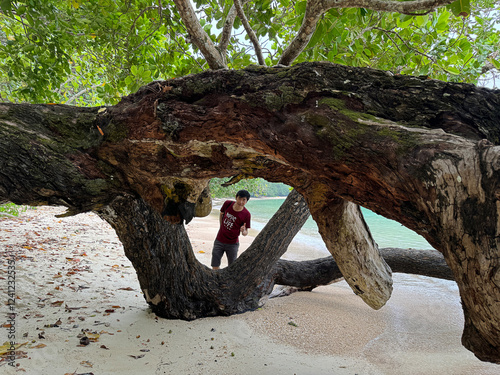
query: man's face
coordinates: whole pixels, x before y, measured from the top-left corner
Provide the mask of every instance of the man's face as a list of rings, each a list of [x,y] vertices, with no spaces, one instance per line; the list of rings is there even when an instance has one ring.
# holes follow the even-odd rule
[[[237,196],[236,199],[236,205],[242,208],[244,207],[247,202],[248,201],[246,197],[241,197]]]

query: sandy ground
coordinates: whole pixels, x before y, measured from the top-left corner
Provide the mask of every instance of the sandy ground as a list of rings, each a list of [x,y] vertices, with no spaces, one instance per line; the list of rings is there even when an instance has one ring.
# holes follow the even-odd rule
[[[399,274],[394,275],[395,288],[391,300],[380,311],[373,311],[351,292],[346,283],[342,282],[281,298],[270,299],[262,309],[235,316],[208,318],[189,322],[161,319],[152,314],[143,298],[133,269],[112,229],[94,214],[79,215],[71,218],[54,218],[63,209],[44,207],[24,212],[19,218],[0,218],[0,286],[1,310],[0,345],[12,334],[19,346],[15,360],[10,359],[4,354],[0,359],[0,373],[5,374],[21,373],[46,375],[83,374],[218,374],[288,374],[292,375],[357,374],[487,375],[500,373],[500,366],[479,361],[460,344],[463,319],[457,288],[453,282]],[[209,265],[213,240],[218,226],[216,211],[209,217],[195,220],[187,226],[195,253],[200,262]],[[292,244],[285,257],[293,259],[303,259],[316,256]],[[9,272],[15,267],[15,306],[9,305]],[[242,241],[241,249],[248,247],[256,233],[252,230]],[[92,341],[87,345],[79,344],[83,333]],[[8,351],[8,346],[0,348],[0,353]],[[9,313],[16,313],[14,320],[9,317]]]

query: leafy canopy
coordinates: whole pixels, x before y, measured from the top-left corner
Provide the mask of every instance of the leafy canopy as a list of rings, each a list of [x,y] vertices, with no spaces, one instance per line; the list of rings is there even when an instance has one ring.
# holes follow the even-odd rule
[[[123,96],[154,80],[178,77],[208,69],[205,59],[198,49],[193,45],[173,1],[167,0],[0,0],[0,93],[2,101],[25,101],[35,103],[63,103],[86,106],[115,103]],[[443,80],[477,83],[484,72],[500,70],[500,8],[496,0],[459,0],[449,6],[421,15],[404,15],[361,8],[347,8],[331,9],[322,15],[307,46],[294,62],[321,60],[353,66],[379,68],[399,74],[425,75]],[[282,53],[298,32],[306,10],[306,1],[282,0],[247,1],[242,8],[262,47],[266,64],[271,66],[277,63]],[[221,31],[233,5],[233,0],[195,0],[196,14],[203,29],[215,44],[221,41]],[[257,62],[254,51],[240,20],[236,18],[225,56],[229,68],[238,69]],[[467,17],[454,15],[471,13]]]

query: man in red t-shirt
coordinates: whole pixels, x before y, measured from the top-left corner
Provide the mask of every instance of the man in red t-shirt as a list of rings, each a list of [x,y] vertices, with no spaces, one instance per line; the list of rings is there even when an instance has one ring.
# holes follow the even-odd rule
[[[244,207],[250,198],[249,192],[245,190],[239,190],[236,195],[236,201],[226,200],[220,210],[220,227],[213,248],[211,265],[213,269],[219,269],[223,255],[225,252],[228,260],[228,265],[230,265],[236,260],[239,246],[239,237],[240,233],[244,236],[246,236],[250,227],[251,213]]]

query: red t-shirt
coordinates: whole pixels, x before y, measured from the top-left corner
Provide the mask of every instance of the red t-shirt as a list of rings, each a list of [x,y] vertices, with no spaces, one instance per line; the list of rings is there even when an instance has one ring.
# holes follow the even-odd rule
[[[226,244],[234,244],[239,243],[240,228],[245,224],[247,229],[251,228],[250,227],[251,213],[244,207],[243,210],[238,212],[233,209],[234,201],[229,201],[225,201],[220,211],[223,213],[222,223],[216,238],[216,240]]]

